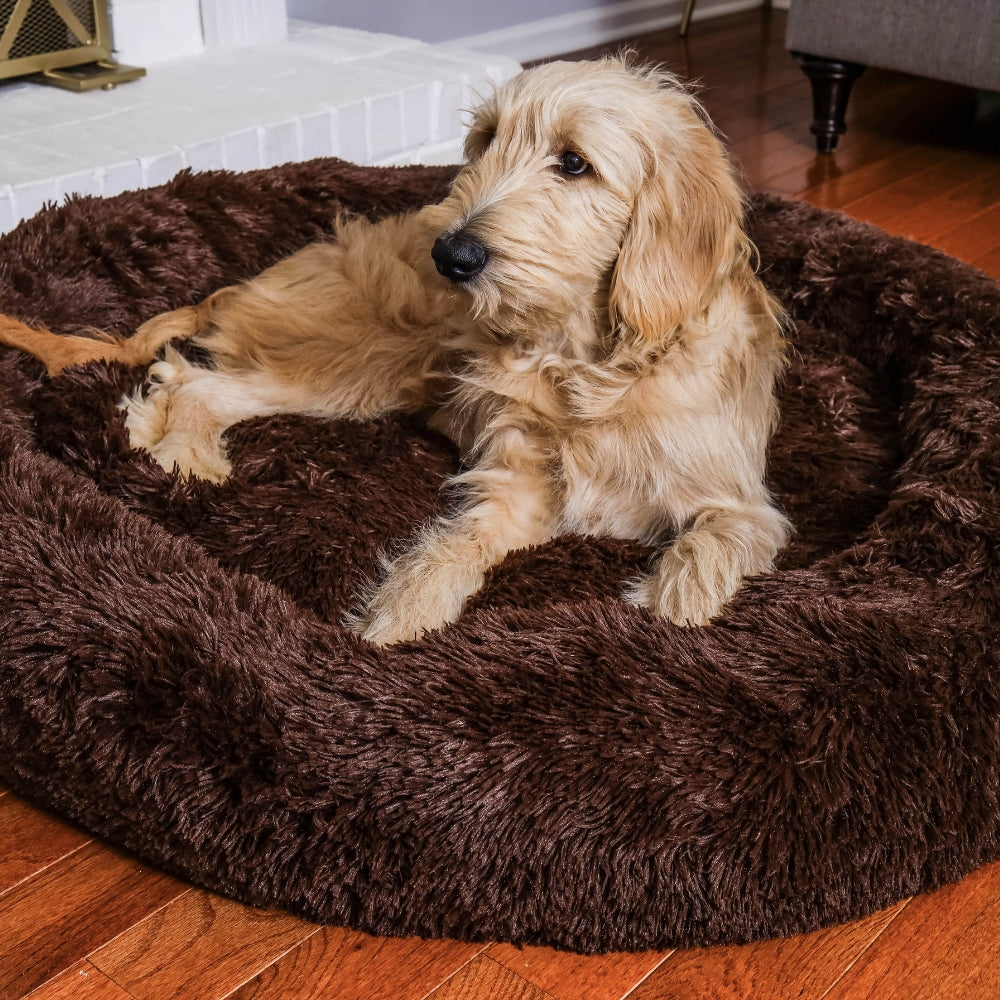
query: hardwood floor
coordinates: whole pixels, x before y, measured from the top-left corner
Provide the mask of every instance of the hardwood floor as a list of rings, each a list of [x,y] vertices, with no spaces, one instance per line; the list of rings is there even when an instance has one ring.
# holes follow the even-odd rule
[[[0,1000],[31,995],[38,1000],[217,1000],[301,1000],[323,996],[341,1000],[543,1000],[667,1000],[825,998],[836,1000],[1000,997],[1000,864],[984,868],[960,884],[904,902],[867,919],[803,936],[742,947],[584,957],[538,948],[374,938],[344,929],[315,927],[280,913],[253,911],[161,875],[0,789]],[[959,88],[870,70],[855,86],[847,132],[835,157],[817,157],[807,130],[810,102],[806,81],[783,48],[784,15],[753,12],[695,24],[686,45],[671,30],[633,40],[638,52],[702,82],[704,102],[729,140],[751,187],[831,207],[941,248],[1000,278],[1000,116],[976,118],[973,96]]]

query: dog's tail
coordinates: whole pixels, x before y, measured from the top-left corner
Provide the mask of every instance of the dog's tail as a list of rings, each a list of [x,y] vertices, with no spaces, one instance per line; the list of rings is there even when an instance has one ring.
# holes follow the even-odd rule
[[[156,317],[140,327],[131,338],[120,339],[93,329],[93,336],[59,335],[45,328],[33,328],[12,317],[0,313],[0,343],[25,351],[44,363],[50,376],[58,375],[62,370],[94,361],[117,361],[129,366],[137,366],[151,362],[163,346],[172,340],[191,336],[198,329],[196,309],[189,307]]]

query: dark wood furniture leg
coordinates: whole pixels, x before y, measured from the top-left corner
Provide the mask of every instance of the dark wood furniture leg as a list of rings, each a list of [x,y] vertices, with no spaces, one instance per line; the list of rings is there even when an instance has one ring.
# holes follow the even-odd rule
[[[796,52],[792,52],[811,82],[813,101],[813,120],[809,129],[815,137],[818,153],[832,153],[836,146],[839,136],[846,131],[845,117],[848,100],[854,81],[864,72],[865,66],[857,63],[833,60]]]
[[[682,37],[686,37],[695,5],[696,0],[686,0],[685,7],[683,11],[679,29],[679,33]]]

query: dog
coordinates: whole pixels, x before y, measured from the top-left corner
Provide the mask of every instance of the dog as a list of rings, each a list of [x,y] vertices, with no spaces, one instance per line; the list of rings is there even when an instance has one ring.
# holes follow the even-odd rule
[[[390,559],[351,623],[362,636],[378,645],[414,640],[455,620],[488,571],[509,552],[571,533],[632,539],[658,548],[652,567],[629,584],[623,598],[681,626],[702,626],[717,617],[747,577],[770,571],[792,528],[764,485],[766,455],[777,418],[775,388],[785,363],[782,310],[756,276],[754,249],[743,228],[743,197],[724,147],[699,103],[674,75],[623,56],[588,62],[554,62],[530,68],[496,89],[473,113],[465,144],[466,161],[443,202],[377,222],[340,218],[333,239],[312,243],[244,284],[221,289],[200,303],[154,317],[126,340],[57,335],[2,318],[0,340],[37,355],[54,375],[69,365],[108,359],[148,367],[148,386],[122,403],[132,446],[145,449],[164,469],[219,482],[232,470],[223,444],[226,428],[246,418],[290,412],[362,420],[394,410],[418,412],[457,443],[464,462],[458,508],[424,526],[408,549]],[[169,342],[189,338],[211,359],[207,368],[186,360]]]

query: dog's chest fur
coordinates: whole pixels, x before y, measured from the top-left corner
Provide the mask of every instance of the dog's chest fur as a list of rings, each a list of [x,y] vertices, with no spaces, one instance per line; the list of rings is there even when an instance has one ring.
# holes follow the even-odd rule
[[[637,374],[633,365],[572,359],[543,348],[492,345],[468,355],[454,371],[453,390],[432,423],[454,439],[468,465],[508,461],[512,450],[518,456],[535,455],[544,474],[550,504],[559,511],[560,531],[644,540],[653,539],[669,527],[661,507],[650,503],[651,496],[661,494],[669,477],[670,457],[663,426],[665,409],[649,406],[653,397],[662,397],[668,377],[653,371]]]

